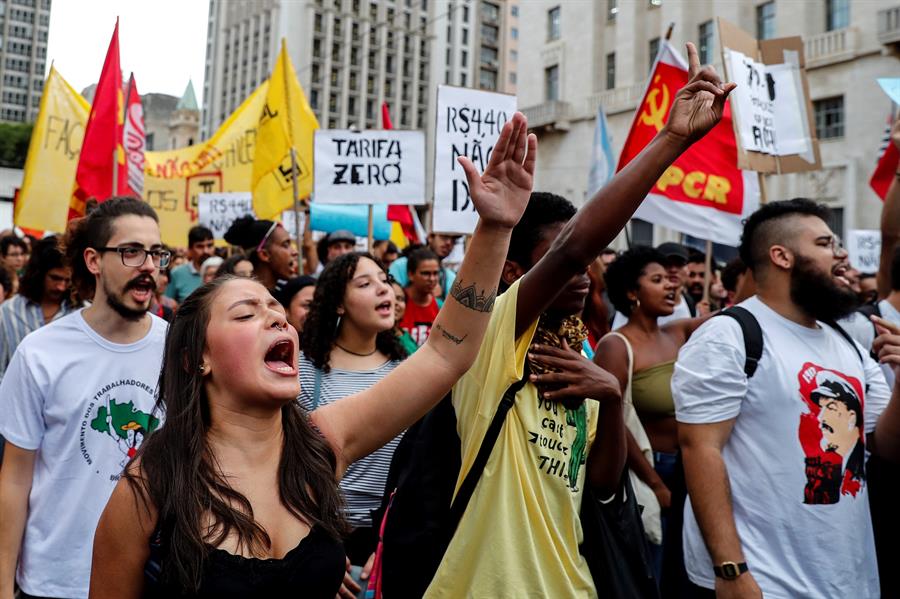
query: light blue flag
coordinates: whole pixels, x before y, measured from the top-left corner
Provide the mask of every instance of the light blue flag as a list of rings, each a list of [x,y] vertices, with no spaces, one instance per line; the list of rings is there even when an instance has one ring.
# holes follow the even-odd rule
[[[319,204],[314,201],[310,203],[311,225],[312,230],[330,233],[342,229],[349,230],[359,237],[366,237],[368,233],[368,207],[364,205],[343,205]],[[387,207],[386,203],[373,206],[373,239],[390,239],[391,223],[386,219]]]
[[[606,115],[601,104],[598,110],[592,150],[592,160],[587,189],[589,199],[598,192],[612,177],[615,171],[615,162],[609,137]]]

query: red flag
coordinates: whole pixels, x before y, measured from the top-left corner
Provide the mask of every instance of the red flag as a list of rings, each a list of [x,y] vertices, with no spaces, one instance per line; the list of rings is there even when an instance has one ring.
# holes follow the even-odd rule
[[[415,226],[415,220],[412,213],[413,207],[406,205],[389,205],[387,209],[387,220],[400,223],[404,234],[409,241],[415,243],[424,243],[424,239],[421,240]],[[384,130],[389,130],[393,128],[387,103],[383,102],[381,109],[383,126]]]
[[[880,198],[884,201],[891,183],[894,178],[900,164],[900,153],[893,141],[889,141],[886,148],[878,162],[877,166],[869,182],[870,186]]]
[[[759,199],[756,173],[743,172],[737,166],[737,148],[731,118],[730,106],[726,104],[723,117],[718,125],[677,159],[663,174],[635,215],[639,218],[698,237],[736,246],[742,230],[741,219],[757,208]],[[688,82],[688,65],[669,43],[664,41],[643,99],[639,105],[630,131],[622,150],[617,170],[624,168],[662,129],[668,117],[676,92]]]
[[[127,175],[125,179],[126,189],[125,194],[142,197],[144,181],[144,156],[146,141],[141,99],[138,93],[133,72],[129,80],[128,93],[123,129],[123,144],[126,157]]]
[[[116,24],[96,89],[89,119],[86,125],[69,211],[69,219],[85,215],[85,202],[91,197],[101,202],[118,193],[127,193],[127,173],[122,146],[123,114],[124,98],[119,55],[118,18]],[[117,182],[116,189],[112,189],[114,178]],[[116,168],[114,173],[114,160]]]

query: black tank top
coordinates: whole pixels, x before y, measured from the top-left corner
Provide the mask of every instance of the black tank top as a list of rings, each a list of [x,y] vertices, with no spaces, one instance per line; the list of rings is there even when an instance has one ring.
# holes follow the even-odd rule
[[[146,577],[145,598],[156,599],[171,598],[220,599],[254,597],[264,597],[268,599],[309,598],[333,599],[339,590],[345,571],[345,555],[342,543],[315,525],[306,537],[281,559],[266,559],[248,558],[232,554],[220,549],[212,549],[207,557],[199,590],[195,593],[186,593],[179,587],[159,581],[159,562],[154,560],[162,547],[151,542],[151,558],[145,570]],[[161,535],[154,535],[154,542],[159,543]]]

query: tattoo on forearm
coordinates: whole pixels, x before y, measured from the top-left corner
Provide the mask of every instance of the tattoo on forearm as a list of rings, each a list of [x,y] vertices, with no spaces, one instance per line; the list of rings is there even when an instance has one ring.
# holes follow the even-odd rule
[[[443,337],[455,344],[459,345],[467,338],[468,334],[466,334],[461,337],[454,335],[448,331],[440,324],[435,324],[434,328],[440,331]]]
[[[462,306],[476,311],[488,313],[492,311],[496,297],[496,288],[490,291],[484,290],[479,294],[474,283],[469,284],[464,286],[463,281],[459,278],[457,278],[450,290],[450,296],[456,299]]]

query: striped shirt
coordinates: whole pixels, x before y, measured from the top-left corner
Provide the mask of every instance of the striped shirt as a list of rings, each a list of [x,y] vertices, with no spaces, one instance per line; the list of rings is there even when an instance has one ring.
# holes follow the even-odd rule
[[[392,457],[401,438],[401,434],[371,454],[353,463],[345,473],[340,483],[346,504],[346,518],[353,528],[373,526],[371,511],[380,508]],[[326,405],[369,388],[390,373],[401,362],[389,360],[375,370],[351,371],[332,368],[328,373],[321,373],[318,406]],[[303,408],[313,411],[316,380],[316,370],[312,363],[301,354],[299,372],[301,391],[298,401]]]
[[[0,305],[0,379],[1,381],[16,349],[26,335],[45,325],[43,313],[41,305],[26,298],[22,295],[16,295]],[[51,321],[54,321],[68,314],[72,309],[65,300]]]

